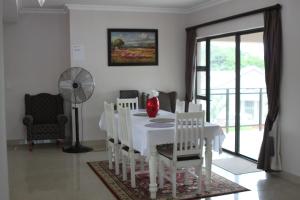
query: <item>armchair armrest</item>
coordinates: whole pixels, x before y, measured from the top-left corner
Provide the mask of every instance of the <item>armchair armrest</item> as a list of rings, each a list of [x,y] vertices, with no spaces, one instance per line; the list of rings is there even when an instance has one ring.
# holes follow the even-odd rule
[[[65,115],[61,114],[57,116],[57,120],[59,125],[65,125],[67,123],[68,119]]]
[[[26,115],[23,119],[23,124],[27,126],[31,126],[33,123],[33,117],[30,115]]]

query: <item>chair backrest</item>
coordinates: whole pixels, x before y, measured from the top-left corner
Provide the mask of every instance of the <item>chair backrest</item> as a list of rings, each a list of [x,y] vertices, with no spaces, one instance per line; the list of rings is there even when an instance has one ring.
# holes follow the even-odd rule
[[[139,108],[138,105],[138,99],[137,97],[135,98],[131,98],[123,99],[117,98],[117,109],[119,110],[120,107],[124,107],[122,108],[127,107],[131,109],[129,110],[137,110]]]
[[[168,92],[159,91],[158,100],[159,98],[160,105],[160,109],[171,112],[175,113],[176,105],[177,93],[176,91],[170,92],[166,93]]]
[[[119,92],[120,96],[118,96],[122,99],[128,98],[132,98],[139,97],[139,91],[137,90],[120,90]]]
[[[144,92],[142,92],[140,98],[140,107],[141,109],[145,109],[146,108],[146,104],[148,97],[149,99],[149,94],[147,94]]]
[[[200,104],[194,104],[196,103],[189,102],[188,112],[198,112],[202,111],[202,105]]]
[[[204,135],[203,129],[204,125],[204,117],[205,113],[206,112],[202,111],[201,112],[187,113],[176,113],[175,122],[175,129],[173,155],[173,160],[177,162],[177,156],[195,155],[196,154],[200,156],[201,158],[202,154]]]
[[[128,107],[122,108],[124,107],[120,107],[118,111],[119,113],[119,125],[121,132],[120,130],[119,136],[119,140],[120,140],[122,145],[125,145],[129,147],[129,149],[133,149],[132,138],[132,126],[130,109]]]
[[[64,113],[63,102],[63,98],[58,94],[59,95],[54,95],[46,93],[39,93],[41,94],[33,95],[25,94],[25,114],[28,115],[32,115],[34,119],[34,124],[52,124],[57,123],[57,115],[62,114]]]
[[[185,109],[185,101],[180,101],[178,98],[176,101],[176,108],[175,112],[180,113],[184,113]]]
[[[106,124],[107,139],[113,138],[114,139],[114,143],[117,144],[118,142],[118,137],[116,124],[115,119],[114,106],[113,102],[112,104],[105,102],[104,103],[105,120]]]

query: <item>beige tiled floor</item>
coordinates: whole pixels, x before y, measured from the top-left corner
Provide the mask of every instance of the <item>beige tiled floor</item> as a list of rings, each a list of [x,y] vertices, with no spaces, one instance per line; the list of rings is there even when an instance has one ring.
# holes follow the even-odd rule
[[[10,147],[8,152],[10,188],[11,200],[108,200],[115,199],[109,191],[98,178],[89,168],[86,163],[87,161],[106,160],[106,152],[93,152],[81,154],[68,154],[64,153],[54,145],[40,145],[34,147],[34,152],[28,152],[27,148],[21,147]],[[226,195],[207,199],[216,200],[253,200],[257,199],[262,200],[296,200],[300,199],[300,185],[291,183],[276,176],[268,175],[262,172],[240,175],[234,175],[217,167],[213,167],[213,171],[220,175],[238,183],[252,191],[244,192],[238,194]]]

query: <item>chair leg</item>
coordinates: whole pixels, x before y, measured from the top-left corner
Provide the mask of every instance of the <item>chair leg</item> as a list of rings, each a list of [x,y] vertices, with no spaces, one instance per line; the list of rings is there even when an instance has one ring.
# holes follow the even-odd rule
[[[165,175],[164,169],[165,171],[163,161],[159,160],[159,171],[158,169],[159,173],[159,187],[161,190],[164,186],[164,173]]]
[[[29,141],[28,142],[28,148],[31,153],[33,149],[33,141],[31,140]]]
[[[175,166],[172,166],[171,169],[171,176],[172,180],[171,178],[172,182],[172,197],[175,198],[176,198],[176,174],[177,170]]]
[[[119,152],[120,154],[118,145],[115,145],[115,149],[114,147],[115,151],[115,157],[114,155],[115,161],[115,174],[118,175],[119,175],[120,171],[119,173]]]
[[[109,167],[110,170],[113,169],[112,162],[112,150],[111,146],[108,146],[108,153]]]
[[[145,167],[144,158],[142,155],[140,158],[140,164],[141,166],[140,171],[143,172],[145,171]]]
[[[126,181],[127,179],[127,162],[126,164],[127,160],[126,162],[126,157],[123,153],[122,156],[122,171],[123,181]]]
[[[130,156],[130,162],[131,178],[131,187],[134,188],[136,187],[135,171],[135,157],[134,152],[131,152],[129,156]]]
[[[189,185],[189,173],[187,168],[185,169],[184,170],[184,185]]]
[[[198,176],[197,181],[198,188],[197,193],[200,194],[201,194],[202,190],[202,160],[200,166],[196,167],[195,170]]]
[[[64,144],[64,139],[58,139],[56,140],[56,144],[59,148],[63,148]]]

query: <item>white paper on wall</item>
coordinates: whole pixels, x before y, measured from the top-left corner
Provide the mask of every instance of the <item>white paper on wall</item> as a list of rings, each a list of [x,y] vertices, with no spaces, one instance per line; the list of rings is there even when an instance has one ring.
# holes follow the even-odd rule
[[[82,45],[72,45],[71,50],[71,66],[74,67],[84,67],[85,61],[85,55],[84,46]]]

